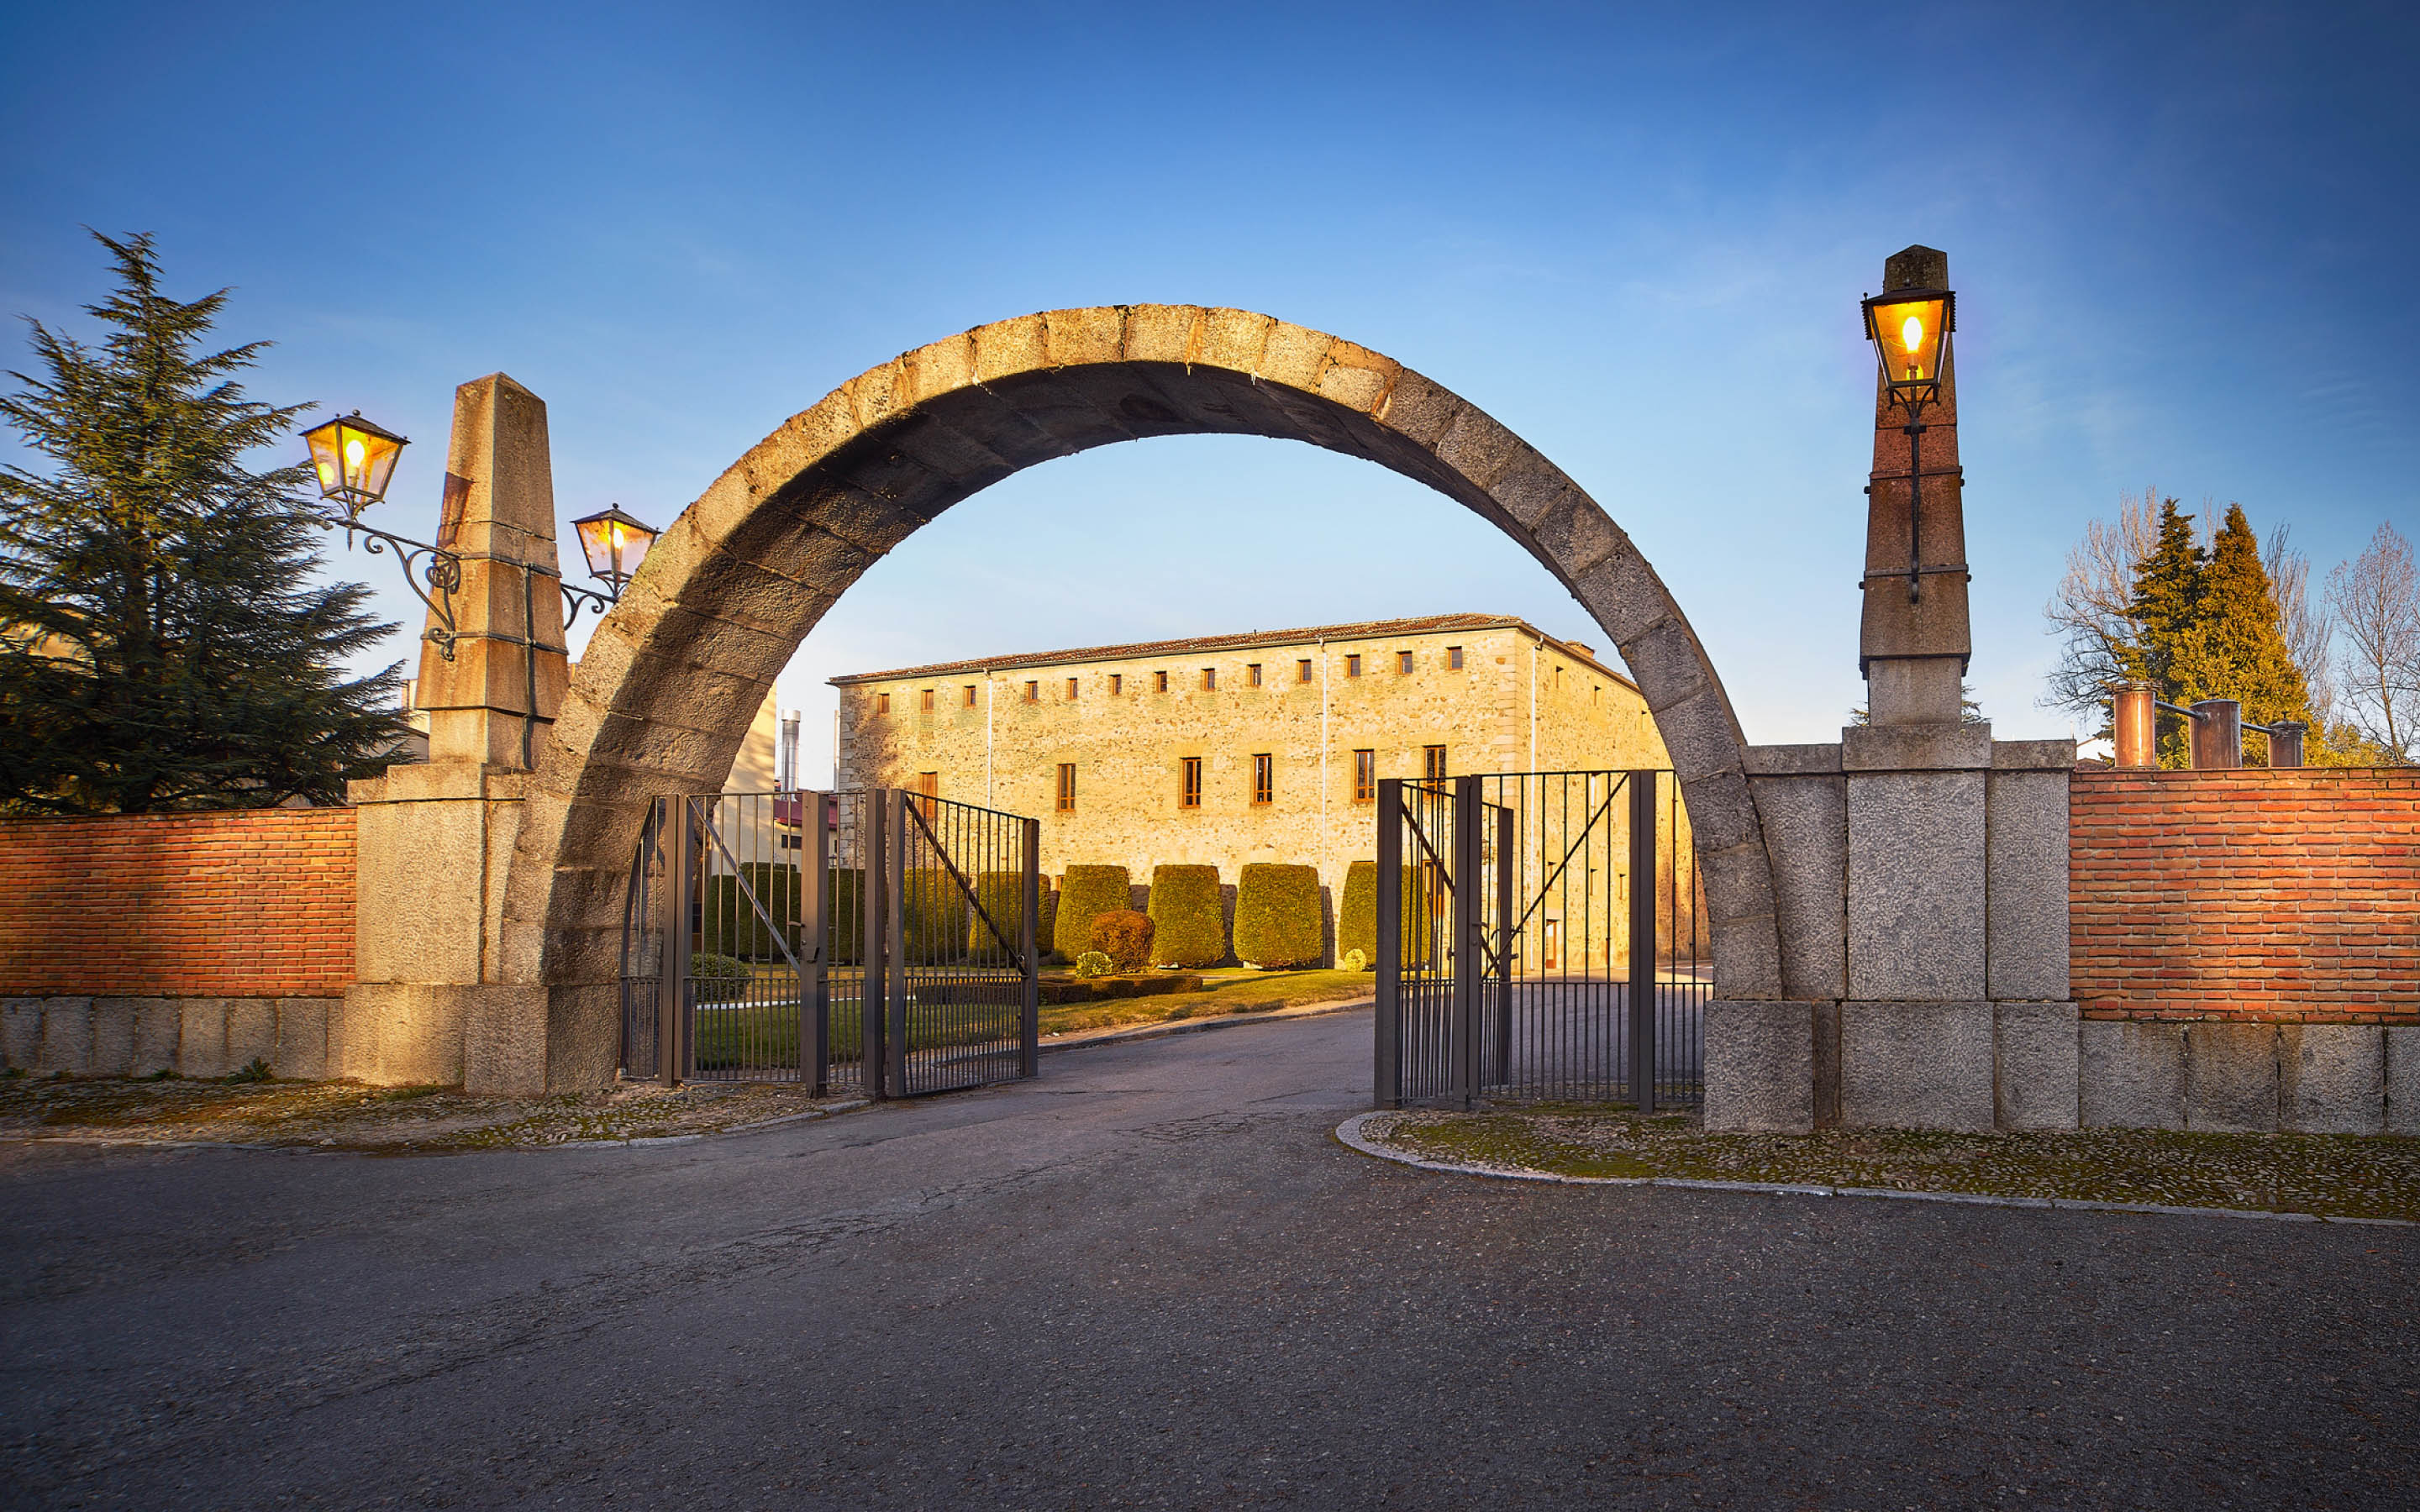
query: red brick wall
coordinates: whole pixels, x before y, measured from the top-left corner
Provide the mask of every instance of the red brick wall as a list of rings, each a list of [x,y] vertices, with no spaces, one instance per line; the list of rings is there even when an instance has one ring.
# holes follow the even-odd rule
[[[334,996],[350,984],[354,962],[355,824],[350,809],[279,809],[168,814],[0,820],[0,995],[101,995],[147,996]]]
[[[2230,1018],[2288,1022],[2420,1023],[2420,770],[2306,769],[2225,772],[2077,771],[2071,787],[2071,882],[2072,993],[2088,1018]]]

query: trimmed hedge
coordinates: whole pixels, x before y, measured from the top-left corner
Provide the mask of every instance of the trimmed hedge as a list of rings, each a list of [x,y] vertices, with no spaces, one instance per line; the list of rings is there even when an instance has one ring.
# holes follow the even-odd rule
[[[1091,949],[1091,933],[1094,918],[1102,913],[1126,910],[1131,903],[1128,870],[1121,866],[1070,866],[1064,875],[1053,927],[1053,944],[1057,954],[1071,959]]]
[[[706,878],[702,931],[709,952],[745,960],[778,960],[782,955],[771,929],[750,903],[738,878],[726,872]],[[782,927],[785,940],[795,951],[800,937],[800,871],[796,864],[750,861],[739,869],[754,897]]]
[[[1128,909],[1111,911],[1095,916],[1091,941],[1093,950],[1109,956],[1120,972],[1139,971],[1150,963],[1155,924],[1148,915]]]
[[[1235,953],[1248,964],[1266,970],[1319,964],[1324,955],[1323,923],[1317,870],[1310,866],[1255,863],[1244,866],[1239,879],[1234,934]]]
[[[1365,860],[1349,863],[1339,912],[1336,941],[1340,961],[1354,949],[1362,951],[1366,969],[1376,964],[1376,863]],[[1402,902],[1402,964],[1414,966],[1422,961],[1428,946],[1428,910],[1417,888],[1406,887]]]
[[[965,954],[972,912],[965,894],[946,868],[908,868],[902,880],[902,939],[908,965],[956,964]]]
[[[1147,909],[1155,928],[1151,959],[1154,964],[1184,967],[1214,965],[1226,958],[1228,947],[1218,868],[1214,866],[1163,865],[1154,868]]]
[[[1020,940],[1024,896],[1024,879],[1022,872],[985,872],[974,877],[977,899],[984,913],[969,910],[968,949],[970,957],[978,964],[1008,965]],[[982,915],[986,913],[1006,939],[1006,950]],[[1037,924],[1036,944],[1047,950],[1049,942]]]

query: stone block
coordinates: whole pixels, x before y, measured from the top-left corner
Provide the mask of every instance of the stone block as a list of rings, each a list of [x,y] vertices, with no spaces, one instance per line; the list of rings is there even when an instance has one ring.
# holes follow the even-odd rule
[[[2296,1133],[2374,1134],[2384,1129],[2385,1041],[2382,1026],[2371,1025],[2286,1025],[2279,1027],[2280,1107],[2282,1127]]]
[[[1770,913],[1714,920],[1710,930],[1715,991],[1725,998],[1749,1000],[1774,1000],[1783,996],[1775,918]]]
[[[275,1051],[269,1058],[279,1077],[305,1080],[319,1080],[328,1077],[328,1026],[332,1006],[341,1003],[341,999],[318,998],[279,998],[275,1004]]]
[[[2278,1030],[2274,1024],[2200,1020],[2185,1026],[2186,1089],[2185,1128],[2212,1132],[2274,1132],[2279,1126]]]
[[[1992,1005],[1984,1002],[1867,1002],[1840,1004],[1840,1088],[1842,1122],[1845,1127],[1988,1131],[1994,1127],[1994,1020]]]
[[[1840,747],[1837,744],[1810,744],[1807,745],[1756,746],[1746,748],[1744,758],[1745,771],[1756,776],[1838,776],[1843,771]]]
[[[2383,1028],[2385,1060],[2384,1074],[2385,1101],[2384,1119],[2386,1133],[2420,1135],[2420,1026],[2396,1026]]]
[[[126,997],[95,997],[90,1011],[90,1049],[86,1066],[87,1073],[103,1076],[126,1076],[133,1070],[137,999]]]
[[[229,1072],[247,1067],[256,1059],[268,1063],[273,1072],[284,1074],[274,1062],[277,1041],[275,999],[236,998],[227,1000],[226,1059]]]
[[[1987,997],[1984,775],[1978,771],[1851,772],[1846,779],[1848,992],[1853,998],[1870,1001],[1978,1001]]]
[[[1665,619],[1619,644],[1620,655],[1646,697],[1651,711],[1668,708],[1708,686],[1707,662],[1704,652],[1685,624],[1675,618]]]
[[[2038,771],[2071,774],[2076,764],[2077,743],[2071,739],[2011,741],[1994,740],[1992,748],[1992,767],[1993,771]]]
[[[331,1017],[329,1035],[333,1073],[379,1085],[458,1085],[462,1079],[464,1019],[475,986],[397,983],[354,983]]]
[[[36,1070],[82,1073],[87,1071],[91,1057],[91,998],[83,996],[54,996],[44,999]]]
[[[1791,778],[1760,776],[1748,779],[1772,868],[1784,995],[1795,999],[1839,999],[1847,993],[1846,875],[1847,868],[1846,792],[1838,774]]]
[[[2182,1025],[2144,1022],[2090,1020],[2080,1024],[2079,1111],[2084,1127],[2183,1128],[2186,1112],[2186,1057]]]
[[[1734,719],[1718,688],[1709,687],[1655,715],[1654,723],[1667,747],[1674,770],[1686,779],[1719,771],[1739,769],[1743,744]]]
[[[1995,1126],[2005,1132],[2072,1130],[2079,1124],[2079,1010],[2073,1003],[1994,1003]]]
[[[1927,724],[1898,726],[1852,726],[1842,731],[1841,760],[1844,771],[1852,772],[1982,770],[1992,766],[1993,744],[1988,724],[1966,725]]]
[[[547,1090],[549,1053],[549,989],[539,985],[488,985],[465,993],[463,1004],[462,1084],[473,1093],[533,1094]]]
[[[135,1076],[148,1075],[162,1071],[176,1072],[178,1066],[180,1006],[178,1000],[165,998],[136,999],[133,1031],[133,1051],[131,1071]]]
[[[2069,821],[2068,778],[2065,772],[1995,771],[1987,778],[1987,995],[1993,999],[2065,1000],[2070,991]]]
[[[1673,611],[1673,601],[1650,563],[1635,548],[1616,551],[1570,579],[1575,595],[1617,645],[1623,640],[1642,632]]]
[[[178,1001],[178,1041],[177,1071],[185,1077],[220,1078],[232,1069],[227,1060],[227,1033],[228,1005],[225,999],[197,998]]]
[[[1811,1007],[1806,1002],[1713,1000],[1704,1011],[1704,1125],[1707,1129],[1735,1132],[1808,1133],[1814,1125]]]
[[[0,1000],[0,1065],[11,1069],[31,1070],[38,1064],[40,1055],[43,999],[39,997],[11,997]]]

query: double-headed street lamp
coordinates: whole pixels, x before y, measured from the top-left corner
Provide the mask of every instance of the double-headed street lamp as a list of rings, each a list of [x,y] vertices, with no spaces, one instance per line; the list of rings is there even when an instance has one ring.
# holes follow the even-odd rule
[[[368,553],[396,552],[408,584],[439,623],[425,632],[444,659],[452,661],[458,635],[452,597],[461,585],[461,557],[451,550],[396,535],[360,522],[362,511],[383,500],[406,439],[367,421],[356,409],[351,415],[330,420],[303,433],[324,502],[319,524],[347,532],[349,548],[355,536],[366,537]],[[606,585],[601,591],[562,584],[566,630],[583,608],[594,606],[600,613],[615,602],[659,532],[613,505],[573,522],[592,575]]]
[[[1867,334],[1875,346],[1885,388],[1892,403],[1907,413],[1903,429],[1909,438],[1910,537],[1908,589],[1910,603],[1918,600],[1921,577],[1919,544],[1921,481],[1920,439],[1926,428],[1920,419],[1926,407],[1939,400],[1942,375],[1948,359],[1955,316],[1955,294],[1947,289],[1906,288],[1867,298],[1863,302]]]

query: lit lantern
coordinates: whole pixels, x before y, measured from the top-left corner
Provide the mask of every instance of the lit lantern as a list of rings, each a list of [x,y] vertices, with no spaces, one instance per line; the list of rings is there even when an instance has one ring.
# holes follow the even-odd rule
[[[608,584],[615,596],[638,568],[659,532],[613,505],[606,510],[573,522],[592,575]]]
[[[349,416],[328,421],[303,433],[322,496],[342,505],[349,518],[357,517],[362,509],[382,500],[400,452],[409,440],[363,419],[357,409]]]
[[[1869,339],[1875,344],[1883,377],[1894,398],[1913,410],[1937,398],[1942,370],[1947,360],[1954,322],[1954,293],[1946,290],[1900,289],[1867,299],[1863,304]]]

